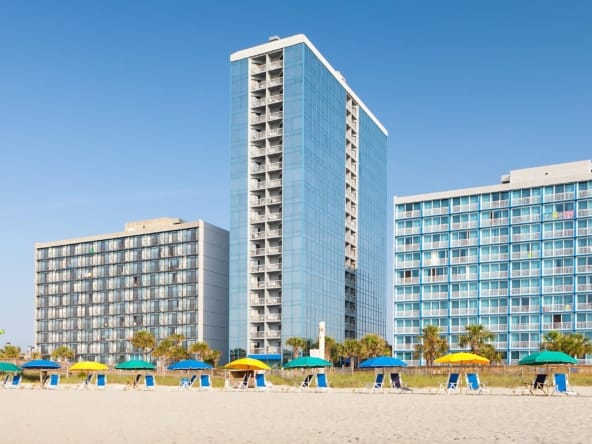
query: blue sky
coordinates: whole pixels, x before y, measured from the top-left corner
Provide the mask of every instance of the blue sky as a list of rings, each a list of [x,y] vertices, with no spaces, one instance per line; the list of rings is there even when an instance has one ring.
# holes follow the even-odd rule
[[[29,1],[0,3],[0,179],[2,254],[0,258],[0,328],[7,330],[0,343],[10,342],[25,348],[33,343],[34,243],[120,231],[126,221],[165,216],[204,220],[229,228],[229,55],[234,51],[265,42],[270,35],[306,34],[389,130],[389,197],[497,183],[501,175],[512,169],[592,158],[592,3],[588,1],[390,1],[372,2],[312,1],[278,1],[260,5],[239,1]]]

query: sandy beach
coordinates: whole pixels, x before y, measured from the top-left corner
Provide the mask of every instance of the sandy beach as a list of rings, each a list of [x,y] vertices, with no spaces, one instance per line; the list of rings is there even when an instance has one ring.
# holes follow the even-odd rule
[[[335,389],[328,393],[302,393],[282,391],[282,387],[274,387],[272,392],[182,391],[168,387],[159,387],[154,391],[123,391],[122,387],[112,386],[103,391],[62,387],[58,390],[6,389],[0,390],[2,406],[0,443],[11,444],[59,442],[64,443],[193,443],[197,442],[244,443],[278,442],[287,443],[326,443],[449,442],[586,443],[592,436],[588,422],[592,404],[592,388],[580,388],[580,397],[513,395],[511,390],[495,389],[489,395],[436,395],[423,390],[408,394],[371,394]]]

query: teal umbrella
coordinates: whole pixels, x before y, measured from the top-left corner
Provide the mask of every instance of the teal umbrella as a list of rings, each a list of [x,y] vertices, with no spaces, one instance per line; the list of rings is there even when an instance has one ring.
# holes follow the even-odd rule
[[[529,355],[519,360],[518,365],[526,365],[535,366],[539,365],[560,364],[577,364],[577,359],[570,356],[565,353],[558,351],[554,351],[544,350],[546,351],[537,352]]]
[[[114,369],[129,370],[155,370],[156,366],[147,361],[141,360],[130,360],[117,364]]]
[[[320,358],[307,356],[305,357],[300,357],[290,361],[284,365],[284,369],[301,368],[316,368],[329,367],[333,364],[331,362]]]
[[[21,372],[22,370],[21,368],[11,363],[7,362],[0,362],[0,372]]]

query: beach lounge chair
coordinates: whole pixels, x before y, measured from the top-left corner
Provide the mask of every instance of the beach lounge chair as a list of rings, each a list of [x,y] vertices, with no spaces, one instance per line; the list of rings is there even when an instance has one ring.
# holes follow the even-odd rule
[[[316,381],[316,387],[318,391],[320,391],[324,392],[329,391],[329,386],[326,375],[325,373],[319,373],[315,376],[317,376]]]
[[[239,390],[244,390],[248,389],[248,385],[250,377],[250,373],[247,371],[244,375],[242,379],[239,383],[232,387],[233,388]]]
[[[544,395],[548,395],[548,389],[546,381],[547,377],[547,374],[537,374],[535,378],[531,384],[527,384],[527,388],[531,395],[536,395],[538,391],[541,391]]]
[[[301,383],[297,384],[297,389],[301,391],[306,391],[310,389],[313,378],[313,374],[308,374]]]
[[[259,391],[269,391],[271,387],[270,383],[266,381],[265,374],[263,373],[257,373],[255,376],[255,389]]]
[[[448,379],[446,383],[440,385],[439,390],[448,394],[458,392],[459,389],[460,375],[459,373],[450,373],[448,377]]]
[[[55,373],[50,375],[49,380],[45,388],[54,390],[58,389],[59,385],[60,375]]]
[[[12,378],[6,387],[9,388],[13,389],[20,388],[21,384],[22,377],[20,374],[16,374],[12,376]]]
[[[569,386],[568,375],[564,373],[557,373],[553,375],[554,382],[553,393],[569,395],[573,396],[577,396],[579,394]]]
[[[479,377],[477,373],[467,373],[465,376],[466,381],[467,389],[466,393],[473,393],[484,394],[489,393],[489,390],[485,388],[484,384],[480,383]]]
[[[367,386],[367,389],[369,389],[370,393],[382,392],[384,383],[384,373],[377,373],[374,382]]]
[[[148,374],[145,376],[144,382],[145,380],[144,389],[145,390],[155,390],[156,384],[155,380],[154,375]]]
[[[91,383],[93,375],[91,372],[85,379],[85,380],[80,383],[78,388],[81,389],[88,389]]]
[[[413,390],[409,387],[404,385],[402,379],[401,375],[395,372],[390,374],[390,378],[391,388],[393,391],[406,392],[413,392]]]
[[[6,374],[2,381],[1,385],[4,389],[7,386],[8,382],[10,379],[10,375],[8,374]]]
[[[107,378],[105,374],[97,374],[96,381],[96,388],[99,389],[104,389],[106,388]]]
[[[211,379],[209,374],[201,374],[200,377],[200,390],[203,391],[208,391],[212,390],[212,388]]]

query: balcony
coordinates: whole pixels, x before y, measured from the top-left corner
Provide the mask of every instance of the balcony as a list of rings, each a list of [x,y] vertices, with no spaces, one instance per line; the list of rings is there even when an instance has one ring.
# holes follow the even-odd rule
[[[578,292],[587,291],[592,291],[592,283],[589,283],[585,284],[578,284],[577,286],[577,290]]]
[[[448,309],[425,309],[427,310],[423,310],[422,314],[424,317],[441,316],[448,316]]]
[[[473,239],[452,239],[450,242],[450,247],[474,246],[478,243],[476,238],[471,238]]]
[[[400,343],[402,344],[396,344],[395,349],[398,350],[405,351],[410,350],[414,350],[415,344],[406,344]]]
[[[396,247],[396,251],[399,252],[418,251],[419,249],[419,243],[414,243],[416,244],[398,244]]]
[[[528,233],[512,234],[511,237],[512,242],[526,241],[533,240],[539,240],[540,238],[540,234],[539,232],[535,232],[533,233]]]
[[[450,224],[451,230],[459,230],[466,229],[477,228],[478,224],[476,220],[474,221],[463,222],[457,223],[452,223]]]
[[[489,314],[507,314],[508,310],[508,306],[502,306],[498,307],[481,307],[480,312],[482,315]]]
[[[418,260],[414,261],[405,261],[397,262],[397,268],[416,268],[420,266],[420,261]]]
[[[512,288],[511,291],[511,295],[523,295],[536,294],[540,292],[540,287],[536,287],[532,286],[533,287],[526,287]]]
[[[395,284],[399,285],[410,284],[415,284],[419,283],[419,277],[405,277],[401,278],[396,278]]]
[[[531,215],[527,215],[515,216],[511,217],[511,223],[513,224],[528,223],[533,223],[540,222],[541,218],[540,214],[533,214]]]
[[[476,315],[477,313],[477,308],[451,308],[450,311],[451,316],[466,315]]]
[[[461,264],[472,263],[477,262],[478,258],[475,254],[474,256],[465,256],[451,257],[450,260],[450,264]]]
[[[576,322],[576,328],[579,329],[592,329],[592,321],[588,321],[584,322]]]
[[[270,247],[267,249],[267,253],[270,254],[281,254],[282,250],[282,247],[280,246],[273,246],[275,247]]]
[[[539,323],[515,323],[511,324],[511,332],[522,331],[539,330],[540,326]]]
[[[417,218],[421,215],[419,210],[414,210],[412,211],[397,211],[397,216],[396,214],[397,219],[404,219]]]
[[[394,333],[397,334],[419,334],[421,328],[417,327],[395,327],[394,329]]]
[[[280,263],[272,263],[266,265],[266,270],[269,271],[278,271],[282,269],[282,264]]]
[[[462,281],[477,280],[478,276],[477,277],[477,273],[465,273],[463,274],[452,274],[450,280],[453,281]]]
[[[592,303],[577,303],[576,306],[576,310],[592,310]]]
[[[529,196],[531,197],[513,198],[512,201],[513,205],[518,206],[518,205],[522,205],[537,204],[541,202],[541,197],[539,196]]]
[[[500,218],[488,219],[486,218],[481,220],[481,227],[487,227],[504,225],[508,225],[510,219],[506,218]]]
[[[422,299],[425,300],[436,300],[447,299],[448,297],[448,293],[446,292],[429,292],[431,293],[426,293],[424,294]]]
[[[475,289],[475,291],[463,290],[459,290],[461,291],[451,291],[451,297],[452,299],[457,298],[466,298],[477,297],[477,293]]]
[[[511,272],[511,276],[512,278],[521,277],[537,277],[541,274],[539,269],[523,269],[521,270],[512,270]]]
[[[266,232],[266,236],[269,238],[274,238],[281,237],[282,235],[282,230],[280,229],[276,230],[269,230]]]
[[[420,231],[419,227],[407,227],[403,228],[397,228],[395,234],[398,235],[407,235],[418,234]]]
[[[507,261],[509,255],[506,253],[503,253],[499,254],[485,254],[481,256],[481,261],[488,262]],[[476,260],[476,255],[475,257],[475,262]]]
[[[570,304],[550,304],[548,305],[543,305],[543,312],[555,312],[568,311],[572,311],[574,305]]]
[[[436,242],[424,242],[424,243],[423,247],[425,249],[423,250],[448,248],[448,241],[440,241]]]
[[[267,103],[270,104],[279,103],[283,101],[283,94],[278,94],[270,96],[267,99]]]
[[[272,180],[269,180],[267,183],[267,187],[270,188],[274,188],[281,187],[282,185],[282,180],[280,179],[276,179]]]
[[[423,230],[425,232],[423,233],[438,232],[447,231],[448,229],[448,225],[446,224],[440,224],[438,225],[431,225],[425,226]]]
[[[444,275],[440,275],[436,276],[424,276],[423,279],[423,283],[428,283],[443,282],[447,282],[448,280],[448,276]]]
[[[263,314],[250,314],[249,319],[250,322],[264,322],[265,317],[264,316]]]
[[[475,203],[473,204],[457,205],[453,205],[452,208],[451,212],[453,213],[464,212],[475,211],[478,209],[478,205],[479,204]]]
[[[497,200],[486,202],[482,202],[481,206],[481,210],[491,209],[502,208],[508,207],[509,203],[509,200],[505,199],[507,200]]]
[[[544,268],[543,271],[543,275],[548,275],[569,274],[573,274],[573,267],[569,266],[571,267],[562,267]]]
[[[568,200],[573,200],[575,197],[575,192],[564,192],[562,193],[556,193],[545,195],[545,202],[552,202]]]
[[[255,296],[256,295],[251,295],[250,302],[251,305],[264,305],[265,301],[265,299],[264,298]]]
[[[265,299],[265,302],[269,305],[281,305],[281,298],[279,297],[269,297]]]
[[[483,244],[493,244],[504,243],[508,243],[509,236],[505,235],[500,235],[502,236],[496,236],[482,237],[481,242]]]
[[[543,327],[542,325],[543,330],[569,330],[573,329],[573,323],[571,322],[543,322]]]
[[[513,348],[533,349],[538,351],[540,348],[540,342],[532,341],[510,341],[510,347]]]
[[[543,293],[547,294],[548,293],[568,293],[573,292],[573,285],[557,285],[553,286],[543,286]]]
[[[532,312],[536,313],[540,312],[540,305],[536,305],[530,304],[532,305],[515,305],[511,306],[510,311],[512,313],[525,313]]]
[[[424,209],[423,214],[423,216],[441,215],[448,214],[449,212],[449,208],[447,207],[436,207],[438,208],[434,208]]]
[[[281,315],[279,314],[268,314],[265,316],[265,320],[268,322],[277,322],[281,321]]]
[[[480,278],[484,280],[493,279],[505,279],[509,276],[507,271],[500,271],[498,272],[483,272],[480,274]]]
[[[494,288],[492,289],[481,289],[479,292],[480,296],[484,297],[501,296],[507,296],[508,292],[507,288]]]
[[[263,265],[253,265],[250,267],[250,271],[253,273],[264,272],[265,270],[265,266]]]
[[[419,311],[417,310],[411,310],[407,311],[403,310],[396,310],[395,313],[395,318],[414,318],[419,316]]]

